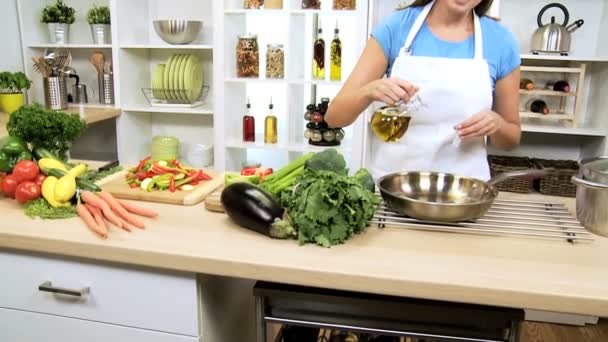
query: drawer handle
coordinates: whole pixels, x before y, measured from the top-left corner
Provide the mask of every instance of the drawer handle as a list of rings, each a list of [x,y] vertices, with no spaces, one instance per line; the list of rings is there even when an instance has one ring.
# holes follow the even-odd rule
[[[90,288],[86,287],[79,290],[68,289],[66,288],[56,287],[52,285],[51,281],[46,281],[38,287],[39,291],[47,292],[66,295],[78,297],[85,297],[90,292]]]

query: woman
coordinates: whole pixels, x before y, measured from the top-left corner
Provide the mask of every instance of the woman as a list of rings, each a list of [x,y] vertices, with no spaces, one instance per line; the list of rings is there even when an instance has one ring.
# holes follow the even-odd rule
[[[486,136],[497,149],[511,149],[519,144],[521,136],[519,117],[519,102],[520,60],[517,42],[507,29],[485,15],[491,6],[493,0],[416,0],[408,7],[395,13],[375,28],[354,70],[339,93],[331,103],[325,118],[330,127],[344,127],[350,125],[374,100],[388,104],[407,103],[414,96],[418,96],[423,105],[413,114],[407,133],[396,143],[385,143],[374,135],[371,144],[371,170],[376,179],[388,173],[399,171],[432,171],[453,173],[488,180],[490,175],[486,151]]]

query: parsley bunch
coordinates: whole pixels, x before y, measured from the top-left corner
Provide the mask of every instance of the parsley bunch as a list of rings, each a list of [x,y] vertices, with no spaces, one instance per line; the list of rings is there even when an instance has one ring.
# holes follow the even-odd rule
[[[76,114],[70,115],[60,111],[47,111],[39,104],[25,105],[15,112],[11,114],[7,127],[9,135],[19,137],[31,144],[33,148],[45,148],[54,154],[61,157],[65,155],[72,145],[75,140],[80,137],[87,127],[86,123]]]

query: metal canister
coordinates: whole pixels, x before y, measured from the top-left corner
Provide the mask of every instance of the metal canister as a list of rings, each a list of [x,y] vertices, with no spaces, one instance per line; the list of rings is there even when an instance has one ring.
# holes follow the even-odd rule
[[[114,94],[113,77],[113,73],[105,73],[98,76],[99,88],[99,100],[100,104],[114,104]]]
[[[45,102],[47,109],[56,110],[63,110],[68,108],[67,87],[66,80],[66,76],[56,76],[52,77],[47,77],[43,78],[43,83]]]

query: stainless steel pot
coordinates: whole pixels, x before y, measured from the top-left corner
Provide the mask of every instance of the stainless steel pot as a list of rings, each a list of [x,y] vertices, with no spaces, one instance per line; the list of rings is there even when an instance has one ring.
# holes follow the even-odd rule
[[[499,192],[495,185],[503,181],[517,177],[539,177],[545,175],[554,169],[531,169],[504,173],[496,176],[487,182],[478,179],[446,173],[432,172],[400,172],[386,175],[378,180],[378,187],[384,200],[389,208],[394,211],[420,220],[436,222],[455,222],[475,220],[484,215],[492,205]]]
[[[599,235],[608,237],[608,212],[606,205],[608,202],[608,157],[597,157],[580,161],[580,168],[579,175],[572,178],[572,182],[577,185],[576,200],[576,206],[577,218],[585,228],[591,232]]]
[[[584,20],[580,19],[569,25],[569,13],[566,7],[558,3],[552,3],[543,7],[539,13],[537,19],[538,27],[534,33],[531,42],[531,52],[536,54],[539,53],[559,53],[566,56],[570,50],[571,40],[571,34],[584,24]],[[550,8],[560,8],[564,14],[565,18],[563,23],[559,24],[555,22],[555,17],[551,17],[551,22],[548,24],[543,24],[543,15]]]

